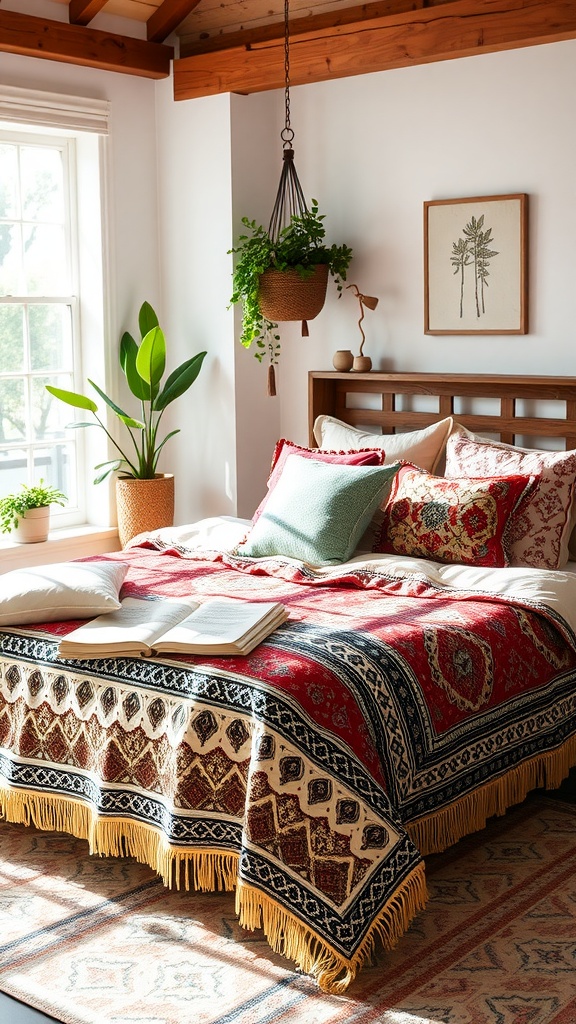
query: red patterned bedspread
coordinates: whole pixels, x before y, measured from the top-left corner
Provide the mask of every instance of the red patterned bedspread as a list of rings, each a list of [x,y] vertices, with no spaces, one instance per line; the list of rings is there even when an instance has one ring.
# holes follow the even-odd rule
[[[422,854],[446,846],[541,783],[558,784],[576,752],[576,643],[570,626],[557,611],[533,601],[438,587],[421,577],[396,577],[385,567],[348,566],[324,576],[287,561],[185,558],[141,546],[105,557],[130,562],[122,596],[195,594],[200,600],[216,595],[284,602],[290,619],[247,657],[102,658],[97,661],[58,661],[56,640],[79,623],[52,623],[0,632],[0,804],[6,817],[84,834],[96,852],[133,854],[152,864],[169,883],[237,889],[237,910],[245,927],[263,924],[270,941],[331,991],[343,991],[379,936],[391,946],[426,901]]]

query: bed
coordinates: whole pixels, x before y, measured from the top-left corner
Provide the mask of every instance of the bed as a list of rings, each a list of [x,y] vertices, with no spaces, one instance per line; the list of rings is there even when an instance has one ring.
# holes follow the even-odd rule
[[[45,566],[39,572],[43,597],[15,624],[0,602],[0,813],[5,819],[86,838],[93,854],[135,857],[153,867],[171,887],[234,890],[238,917],[245,928],[263,927],[269,943],[330,992],[343,992],[377,946],[391,949],[426,905],[425,855],[443,850],[540,786],[557,787],[576,761],[576,574],[570,558],[576,479],[576,378],[314,372],[309,375],[310,446],[280,445],[287,458],[251,522],[222,517],[139,536],[123,551],[74,563],[76,572],[104,573],[106,587],[91,587],[85,607],[79,589],[52,591]],[[177,597],[192,593],[199,601],[215,595],[285,603],[290,618],[246,657],[103,658],[65,661],[58,657],[58,640],[120,596]],[[327,559],[299,558],[301,494],[287,518],[297,547],[276,552],[277,508],[285,509],[288,469],[307,494],[353,478],[370,490],[370,499],[338,557],[339,530],[333,525]],[[373,465],[344,460],[367,450],[375,453]]]

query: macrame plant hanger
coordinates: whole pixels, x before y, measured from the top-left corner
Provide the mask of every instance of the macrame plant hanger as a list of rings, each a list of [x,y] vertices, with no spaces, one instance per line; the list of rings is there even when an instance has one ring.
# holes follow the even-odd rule
[[[285,81],[285,125],[281,133],[281,137],[283,144],[283,165],[278,189],[269,225],[269,234],[273,242],[277,240],[283,228],[288,225],[293,215],[301,216],[307,212],[307,206],[294,164],[294,152],[292,145],[294,134],[290,120],[290,63],[289,40],[289,0],[284,0],[284,59]]]
[[[285,102],[285,124],[280,136],[283,144],[283,164],[277,193],[269,225],[268,233],[272,241],[277,241],[283,228],[289,225],[293,216],[302,216],[308,212],[307,206],[294,163],[294,152],[292,145],[294,134],[290,120],[290,61],[289,38],[289,0],[284,0],[284,40]],[[268,390],[270,395],[276,395],[274,366],[271,362],[268,371]],[[307,321],[302,320],[302,336],[308,337],[309,333]]]

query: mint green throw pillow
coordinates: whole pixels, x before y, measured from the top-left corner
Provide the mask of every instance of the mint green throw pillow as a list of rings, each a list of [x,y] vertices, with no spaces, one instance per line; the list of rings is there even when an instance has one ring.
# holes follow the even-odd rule
[[[336,564],[347,560],[352,554],[376,510],[386,497],[391,481],[399,468],[398,464],[383,466],[356,466],[325,463],[291,454],[287,459],[279,480],[267,501],[264,509],[245,540],[237,549],[237,553],[254,557],[283,555],[314,564]]]

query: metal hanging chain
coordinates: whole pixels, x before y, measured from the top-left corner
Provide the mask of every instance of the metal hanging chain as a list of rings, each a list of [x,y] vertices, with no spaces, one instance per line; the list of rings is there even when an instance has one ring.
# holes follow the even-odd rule
[[[281,137],[284,144],[284,148],[289,148],[295,136],[290,124],[290,65],[289,42],[289,0],[284,0],[284,58],[285,80],[285,127],[281,133]]]

